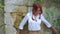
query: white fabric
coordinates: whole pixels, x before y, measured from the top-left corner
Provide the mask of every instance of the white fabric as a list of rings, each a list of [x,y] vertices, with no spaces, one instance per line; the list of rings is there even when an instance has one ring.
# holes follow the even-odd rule
[[[40,25],[42,20],[44,23],[44,25],[45,23],[47,27],[50,28],[51,26],[51,24],[46,20],[42,14],[41,13],[41,18],[39,20],[39,15],[36,16],[36,20],[38,21],[32,20],[32,12],[31,12],[27,13],[27,14],[23,19],[20,24],[19,29],[23,30],[24,25],[28,20],[28,30],[31,31],[36,31],[41,30],[41,26]],[[34,16],[33,17],[34,19]]]

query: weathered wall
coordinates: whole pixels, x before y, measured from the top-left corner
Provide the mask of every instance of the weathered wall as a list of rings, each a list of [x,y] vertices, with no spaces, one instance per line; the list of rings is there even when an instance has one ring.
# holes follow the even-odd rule
[[[21,18],[20,18],[21,16],[18,15],[22,14],[22,17],[24,14],[22,14],[22,13],[26,13],[27,10],[27,7],[24,6],[19,6],[20,4],[23,5],[24,3],[27,3],[23,1],[26,1],[26,0],[19,0],[17,1],[17,0],[5,0],[5,9],[4,10],[5,10],[5,14],[4,15],[5,15],[5,23],[6,25],[5,25],[5,30],[7,31],[5,32],[6,34],[16,34],[16,29],[13,27],[13,25],[15,21],[16,23],[19,23],[19,22]],[[23,12],[21,13],[21,12]],[[24,3],[23,2],[24,2]],[[16,21],[17,21],[17,22]]]

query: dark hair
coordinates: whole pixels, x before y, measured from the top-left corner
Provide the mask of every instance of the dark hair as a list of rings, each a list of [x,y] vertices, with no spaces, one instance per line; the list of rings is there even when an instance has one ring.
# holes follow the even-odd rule
[[[39,7],[42,15],[42,6],[38,3],[34,3],[32,7],[33,7],[32,11],[34,11],[35,10],[36,11]]]
[[[32,11],[36,11],[39,7],[41,12],[39,18],[40,19],[42,12],[42,6],[38,3],[34,3],[32,7],[33,7]],[[34,20],[36,19],[33,19],[33,15],[32,18],[32,20]]]

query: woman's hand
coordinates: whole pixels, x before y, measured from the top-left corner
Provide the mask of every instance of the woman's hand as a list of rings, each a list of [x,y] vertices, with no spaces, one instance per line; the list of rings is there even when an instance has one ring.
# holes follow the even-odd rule
[[[51,29],[53,34],[58,34],[58,32],[53,26],[49,29]]]
[[[19,30],[18,28],[17,34],[20,34],[21,32],[20,28]]]

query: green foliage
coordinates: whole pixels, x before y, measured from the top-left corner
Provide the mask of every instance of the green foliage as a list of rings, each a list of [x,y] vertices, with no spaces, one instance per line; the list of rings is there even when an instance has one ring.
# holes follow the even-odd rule
[[[0,0],[0,10],[3,10],[3,6],[4,2],[3,0]]]
[[[60,0],[49,0],[52,2],[57,3],[55,4],[60,4]]]
[[[2,11],[3,7],[0,3],[0,11],[1,9]]]
[[[34,2],[43,3],[43,0],[37,0]]]
[[[57,21],[58,26],[60,26],[60,16],[59,18],[58,16]]]

